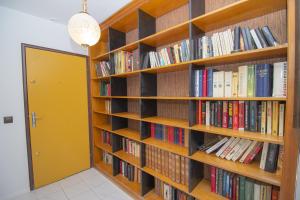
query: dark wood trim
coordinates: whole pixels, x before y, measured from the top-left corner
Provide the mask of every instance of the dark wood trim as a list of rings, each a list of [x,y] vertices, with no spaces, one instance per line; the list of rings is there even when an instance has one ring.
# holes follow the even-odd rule
[[[295,89],[294,96],[294,118],[293,127],[297,129],[300,129],[300,104],[299,100],[300,94],[300,84],[299,80],[300,76],[300,57],[298,56],[296,56],[295,59],[295,77],[294,82],[295,80],[295,86],[294,91]],[[299,37],[300,31],[300,24],[299,26],[300,20],[300,12],[299,14],[300,5],[300,1],[298,0],[296,0],[296,9],[298,12],[294,13],[296,14],[295,21],[295,26],[296,31],[295,38],[295,48],[296,46],[295,52],[296,50],[295,55],[298,55],[299,55],[300,51],[300,35]]]
[[[30,126],[28,102],[28,90],[27,77],[26,54],[26,48],[30,48],[35,49],[47,51],[64,54],[69,55],[82,57],[86,59],[86,63],[87,83],[87,87],[88,109],[88,117],[89,131],[90,153],[90,167],[92,167],[94,162],[93,161],[93,148],[92,125],[92,120],[91,102],[90,79],[90,66],[89,57],[85,55],[70,52],[54,49],[23,43],[21,43],[22,63],[23,86],[24,104],[25,118],[26,140],[27,146],[28,166],[29,176],[30,190],[34,190],[34,175],[32,161],[32,156],[30,134]]]

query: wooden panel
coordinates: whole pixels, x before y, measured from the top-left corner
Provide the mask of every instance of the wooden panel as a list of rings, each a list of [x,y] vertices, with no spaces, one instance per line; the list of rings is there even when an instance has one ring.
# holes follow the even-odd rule
[[[140,141],[139,133],[140,132],[133,129],[127,128],[123,128],[125,129],[120,129],[113,131],[115,133],[121,136],[126,137],[128,138],[136,141]]]
[[[138,114],[136,115],[140,116],[140,104],[139,100],[132,99],[128,99],[128,112]]]
[[[224,7],[234,3],[237,2],[241,1],[239,0],[204,0],[205,4],[205,13],[208,13],[213,11]]]
[[[148,118],[143,118],[142,121],[154,123],[165,125],[177,127],[184,128],[188,128],[188,121],[186,120],[173,119],[162,117],[146,117]]]
[[[114,155],[123,160],[134,166],[138,168],[140,168],[139,158],[136,157],[131,154],[127,153],[122,150],[115,152]]]
[[[131,129],[139,131],[140,129],[140,122],[138,121],[129,119],[128,122],[128,128]]]
[[[137,24],[138,20],[137,11],[134,11],[117,21],[113,24],[112,23],[111,27],[122,32],[129,32],[137,28]]]
[[[212,192],[211,191],[210,182],[204,179],[194,188],[194,190],[190,194],[196,198],[203,197],[205,197],[205,200],[227,200],[227,198],[223,197],[220,195],[216,194]]]
[[[184,71],[180,71],[167,73],[159,74],[157,76],[157,96],[176,96],[180,97],[181,96],[185,97],[189,96],[189,88],[188,90],[189,82],[188,71],[186,70]]]
[[[138,29],[133,29],[132,31],[126,32],[126,43],[127,45],[132,43],[138,40]]]
[[[188,120],[188,102],[186,101],[168,100],[157,100],[157,116],[167,118],[172,118],[177,119]]]
[[[115,113],[111,115],[114,116],[130,119],[137,120],[141,119],[140,118],[139,115],[135,113],[126,112],[122,112],[120,113]]]
[[[127,96],[140,96],[140,76],[132,76],[127,78]]]

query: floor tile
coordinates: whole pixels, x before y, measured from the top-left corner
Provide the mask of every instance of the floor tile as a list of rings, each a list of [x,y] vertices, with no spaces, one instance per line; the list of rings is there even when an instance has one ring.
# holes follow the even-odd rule
[[[72,200],[100,200],[100,198],[98,198],[94,192],[90,191],[86,191],[86,192],[81,193],[78,195],[71,198],[69,199]]]
[[[20,195],[16,197],[11,199],[12,200],[37,200],[37,199],[36,195],[32,192],[28,193],[25,194],[21,195]]]
[[[60,181],[59,182],[59,183],[63,188],[77,184],[83,182],[83,180],[79,174],[75,174],[77,175],[74,175]]]
[[[57,192],[45,195],[45,196],[38,197],[38,200],[68,200],[64,192],[62,191],[58,192]]]
[[[68,198],[70,198],[80,194],[81,193],[85,192],[90,190],[90,189],[86,183],[85,182],[81,182],[73,185],[69,185],[68,187],[63,187],[63,190]]]
[[[62,191],[62,189],[60,185],[61,184],[55,183],[45,186],[42,187],[33,191],[32,193],[33,193],[38,197],[40,197],[50,194]]]

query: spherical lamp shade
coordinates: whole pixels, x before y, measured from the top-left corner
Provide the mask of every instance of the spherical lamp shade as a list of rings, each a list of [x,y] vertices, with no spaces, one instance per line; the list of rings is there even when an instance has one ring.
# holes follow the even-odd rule
[[[78,44],[85,47],[92,46],[96,44],[100,38],[101,34],[100,28],[98,22],[92,17],[88,14],[84,12],[83,12],[76,14],[71,17],[68,23],[68,31],[72,39]]]

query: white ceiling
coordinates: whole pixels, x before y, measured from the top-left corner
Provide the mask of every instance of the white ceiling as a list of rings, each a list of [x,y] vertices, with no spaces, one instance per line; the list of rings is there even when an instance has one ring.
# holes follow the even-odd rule
[[[82,10],[81,5],[81,0],[0,0],[0,6],[2,6],[17,10],[36,16],[53,21],[60,23],[67,24],[68,20],[73,14],[77,13]],[[132,0],[88,0],[88,13],[94,17],[99,23],[107,18],[115,12],[131,1]]]

